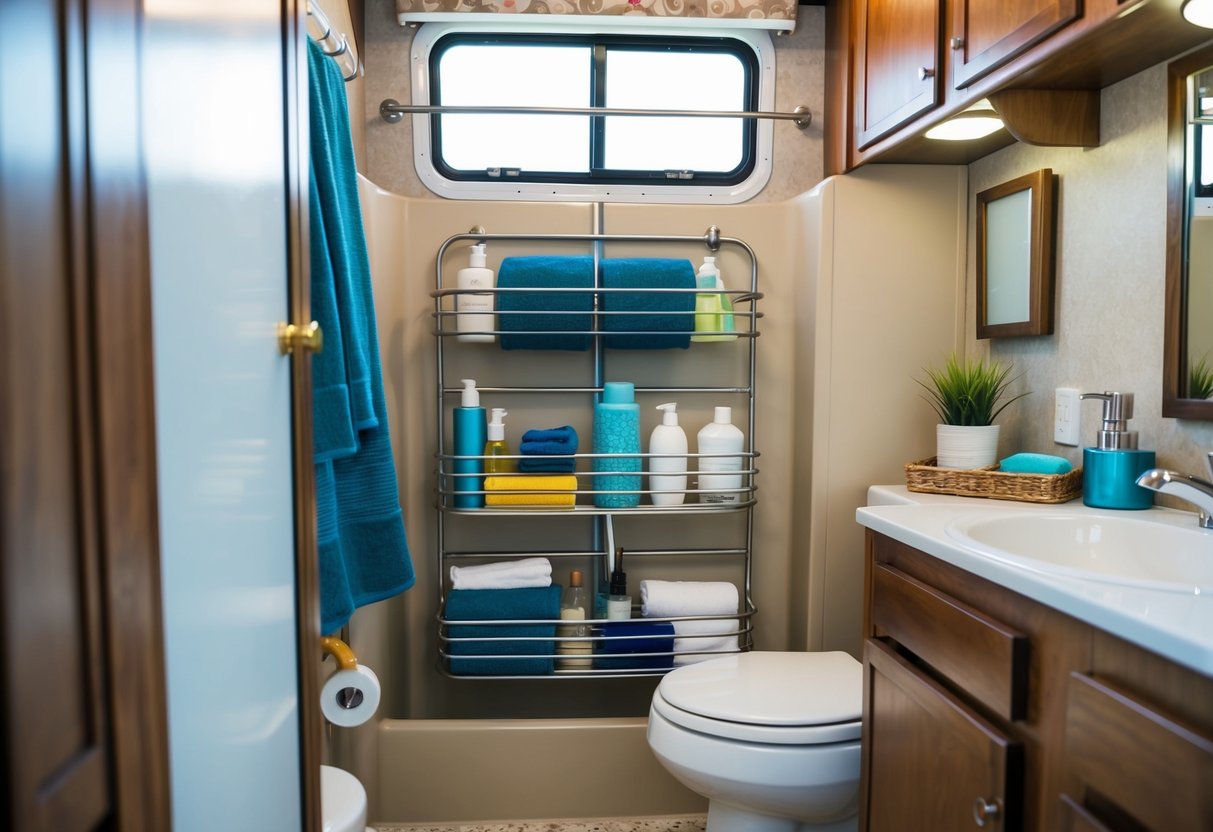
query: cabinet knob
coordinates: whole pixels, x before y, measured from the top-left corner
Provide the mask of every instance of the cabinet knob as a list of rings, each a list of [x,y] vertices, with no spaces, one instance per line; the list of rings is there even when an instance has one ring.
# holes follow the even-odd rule
[[[284,355],[292,354],[297,349],[313,353],[320,353],[323,348],[323,333],[318,323],[314,321],[306,325],[289,324],[284,322],[278,322],[277,333],[280,353]]]
[[[1001,810],[999,801],[980,797],[975,800],[973,808],[973,815],[975,823],[978,827],[984,827],[988,824],[996,823],[999,819],[1001,814]]]
[[[933,68],[923,67],[918,68],[918,76],[920,80],[924,80],[935,75],[935,71]]]
[[[950,46],[952,50],[958,50],[964,47],[964,37],[954,36],[950,38]]]

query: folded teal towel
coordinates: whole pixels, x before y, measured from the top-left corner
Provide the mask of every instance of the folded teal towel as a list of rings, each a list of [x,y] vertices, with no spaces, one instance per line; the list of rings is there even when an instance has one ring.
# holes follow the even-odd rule
[[[555,625],[485,625],[448,625],[448,637],[454,639],[526,638],[535,640],[507,641],[447,641],[451,672],[460,675],[532,675],[553,673],[553,663]],[[554,620],[560,617],[561,585],[553,584],[547,587],[492,590],[452,590],[447,594],[445,614],[446,621]],[[501,656],[521,656],[525,658],[498,658]]]
[[[502,350],[558,350],[587,351],[591,343],[594,277],[593,257],[589,256],[528,256],[504,258],[498,271],[497,289],[546,289],[565,288],[590,290],[565,292],[549,291],[505,291],[498,294],[498,325],[500,332],[499,344]]]
[[[1018,453],[1001,460],[999,470],[1005,473],[1016,473],[1054,475],[1064,474],[1073,470],[1070,462],[1064,458],[1058,456],[1035,453]]]
[[[687,349],[694,326],[695,270],[688,259],[633,258],[629,259],[606,259],[602,261],[602,287],[608,289],[685,289],[685,292],[647,291],[602,293],[601,309],[605,312],[601,329],[609,333],[644,333],[640,334],[611,334],[605,338],[607,348],[624,349]]]

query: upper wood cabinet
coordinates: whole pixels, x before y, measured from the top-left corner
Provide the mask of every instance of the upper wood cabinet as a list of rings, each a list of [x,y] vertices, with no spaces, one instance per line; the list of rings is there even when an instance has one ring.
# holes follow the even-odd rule
[[[1003,0],[954,0],[951,6],[948,45],[951,52],[952,86],[957,89],[963,89],[1024,50],[1040,42],[1058,29],[1080,17],[1080,0],[1018,0],[1014,3]]]
[[[860,0],[856,7],[856,39],[854,45],[855,82],[853,92],[856,145],[862,149],[934,107],[940,102],[940,0]]]

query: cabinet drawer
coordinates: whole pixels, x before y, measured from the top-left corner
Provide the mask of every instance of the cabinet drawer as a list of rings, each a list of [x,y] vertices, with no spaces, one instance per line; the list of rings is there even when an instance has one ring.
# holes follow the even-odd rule
[[[1199,733],[1099,679],[1080,673],[1070,674],[1066,718],[1066,756],[1069,767],[1086,786],[1149,829],[1157,831],[1213,829],[1213,739]]]
[[[879,639],[867,639],[864,650],[865,670],[864,734],[861,746],[864,759],[863,828],[869,832],[904,832],[910,830],[957,832],[982,826],[992,830],[1018,830],[1022,819],[1023,747],[979,715]]]
[[[1028,637],[1010,627],[886,564],[877,563],[873,565],[871,609],[872,625],[876,635],[887,635],[998,715],[1010,721],[1026,717],[1028,678]]]

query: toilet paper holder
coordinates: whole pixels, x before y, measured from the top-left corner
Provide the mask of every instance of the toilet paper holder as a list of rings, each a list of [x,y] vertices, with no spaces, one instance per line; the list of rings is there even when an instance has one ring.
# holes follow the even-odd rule
[[[321,640],[321,647],[323,652],[333,656],[340,670],[355,670],[358,666],[357,657],[349,646],[341,639],[331,636],[323,636]],[[364,693],[357,688],[350,687],[342,689],[336,693],[336,699],[341,708],[350,709],[358,707],[364,700]]]

